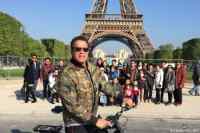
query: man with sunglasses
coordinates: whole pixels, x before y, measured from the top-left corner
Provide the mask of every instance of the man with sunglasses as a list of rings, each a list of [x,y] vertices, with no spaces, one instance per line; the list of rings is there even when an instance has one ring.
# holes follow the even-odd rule
[[[71,61],[67,64],[58,80],[57,85],[57,89],[58,93],[61,97],[64,108],[63,117],[65,125],[65,132],[70,133],[94,133],[97,128],[96,127],[100,128],[104,128],[111,125],[110,121],[96,117],[97,110],[99,98],[99,94],[100,90],[108,94],[115,95],[110,84],[105,81],[101,81],[101,72],[98,67],[87,62],[89,49],[89,45],[87,40],[84,36],[79,36],[72,39],[71,44],[71,51],[72,57]]]

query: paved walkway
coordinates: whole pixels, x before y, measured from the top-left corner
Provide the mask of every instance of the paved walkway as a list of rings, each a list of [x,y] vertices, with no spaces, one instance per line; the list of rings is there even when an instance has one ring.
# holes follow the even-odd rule
[[[5,80],[1,79],[0,82],[0,115],[26,115],[41,116],[45,116],[54,115],[51,111],[51,110],[55,105],[49,103],[45,100],[38,98],[38,102],[36,103],[24,103],[24,100],[20,97],[20,93],[19,91],[22,85],[23,81],[22,79],[9,80]],[[153,103],[144,103],[140,105],[135,109],[131,109],[131,110],[125,113],[125,115],[129,117],[140,118],[144,118],[173,119],[177,118],[188,119],[200,119],[200,97],[195,96],[191,96],[188,94],[188,90],[192,87],[192,83],[187,83],[185,88],[183,90],[183,105],[178,107],[173,105],[167,106],[163,105],[165,104],[156,105]],[[106,115],[115,113],[115,112],[119,111],[119,107],[112,106],[109,107],[100,107],[99,110],[100,114]],[[42,90],[38,89],[38,96],[40,91]],[[42,88],[40,84],[38,88]],[[165,96],[167,99],[167,94]]]

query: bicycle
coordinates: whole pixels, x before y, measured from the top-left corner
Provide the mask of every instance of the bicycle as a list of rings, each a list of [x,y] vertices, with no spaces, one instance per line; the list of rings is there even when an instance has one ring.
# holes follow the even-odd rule
[[[125,133],[125,129],[128,121],[128,118],[127,117],[123,117],[126,118],[125,122],[123,124],[119,121],[120,119],[120,118],[124,112],[130,110],[128,109],[131,109],[126,106],[121,106],[121,110],[113,115],[110,115],[105,118],[110,121],[111,121],[111,126],[107,127],[103,129],[96,128],[95,131],[95,133]],[[63,128],[63,126],[61,125],[37,125],[37,126],[33,128],[34,133],[35,132],[44,133],[61,133],[61,131]],[[62,112],[63,110],[62,106],[57,106],[53,109],[52,110],[53,112],[58,113]],[[100,118],[101,118],[101,116],[97,116]]]

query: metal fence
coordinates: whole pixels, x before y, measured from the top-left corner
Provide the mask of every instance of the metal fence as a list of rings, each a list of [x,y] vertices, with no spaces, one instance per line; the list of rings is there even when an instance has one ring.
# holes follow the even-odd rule
[[[24,57],[12,56],[6,55],[8,56],[0,56],[0,77],[11,77],[13,76],[12,73],[15,73],[14,75],[17,75],[16,73],[20,73],[18,75],[22,75],[23,70],[28,62],[28,58],[31,58],[29,57]],[[131,60],[133,60],[137,62],[141,62],[149,64],[149,63],[156,64],[162,63],[164,61],[170,64],[175,64],[177,62],[182,62],[186,64],[187,66],[188,71],[190,71],[191,72],[193,64],[198,61],[194,60],[170,59],[169,59],[130,59],[125,62],[130,63]],[[51,58],[54,65],[58,64],[58,63],[61,58]],[[42,64],[43,61],[45,57],[41,57],[43,58],[38,58],[38,61]],[[91,62],[93,62],[97,61],[95,59]],[[15,72],[11,72],[11,70],[13,71]],[[20,71],[22,72],[19,72]]]
[[[0,68],[7,67],[22,67],[26,66],[26,65],[28,62],[28,58],[29,58],[31,57],[26,57],[12,56],[6,55],[8,56],[0,56]],[[194,60],[190,60],[176,59],[139,59],[131,58],[133,59],[129,59],[125,62],[131,62],[129,61],[133,60],[137,62],[150,63],[156,64],[160,63],[164,61],[168,63],[171,63],[182,62],[189,65],[194,63],[198,61]],[[58,63],[60,59],[64,59],[62,58],[57,58],[53,57],[52,59],[51,57],[53,64],[57,64]],[[38,60],[41,64],[45,58],[46,57],[38,57]],[[93,62],[95,61],[94,59]]]
[[[28,64],[28,59],[31,57],[26,57],[12,56],[6,55],[8,56],[0,56],[0,78],[11,79],[9,78],[22,77],[23,75],[25,66]],[[51,58],[54,65],[58,64],[58,63],[61,58]],[[41,65],[42,63],[45,58],[46,57],[41,57],[43,58],[38,58],[38,62],[39,61]]]
[[[25,67],[28,62],[28,59],[31,57],[24,57],[12,56],[6,55],[8,56],[0,56],[0,68],[2,69],[17,68],[21,68]],[[61,58],[52,58],[52,62],[55,64],[57,64]],[[39,57],[38,60],[41,64],[42,63],[45,57]]]

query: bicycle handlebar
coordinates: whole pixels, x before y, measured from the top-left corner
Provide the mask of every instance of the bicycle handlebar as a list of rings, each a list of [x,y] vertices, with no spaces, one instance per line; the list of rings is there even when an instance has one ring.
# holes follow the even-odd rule
[[[108,116],[107,115],[106,120],[112,121],[111,122],[112,125],[108,127],[105,128],[104,131],[107,130],[107,133],[110,133],[109,129],[110,130],[113,130],[110,132],[114,133],[124,133],[124,129],[122,128],[122,124],[121,126],[119,120],[123,113],[131,109],[126,106],[122,106],[120,111],[118,112],[113,115]]]

